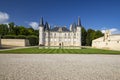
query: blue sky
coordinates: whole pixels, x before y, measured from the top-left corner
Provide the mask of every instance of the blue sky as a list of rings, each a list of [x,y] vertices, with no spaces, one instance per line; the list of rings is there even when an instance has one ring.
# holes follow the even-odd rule
[[[22,25],[28,27],[33,26],[35,29],[36,27],[40,21],[39,21],[42,15],[44,19],[44,21],[47,21],[50,25],[54,26],[55,25],[61,26],[65,26],[69,27],[69,25],[77,21],[78,15],[81,19],[82,24],[86,29],[91,28],[95,30],[102,30],[109,29],[115,33],[120,33],[120,0],[0,0],[0,23],[16,22],[16,25]]]

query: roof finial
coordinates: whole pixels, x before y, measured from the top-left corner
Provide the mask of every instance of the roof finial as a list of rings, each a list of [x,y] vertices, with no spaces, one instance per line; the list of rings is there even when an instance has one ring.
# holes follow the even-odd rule
[[[79,16],[78,19],[78,26],[81,26],[81,21]]]
[[[43,17],[41,17],[40,22],[40,26],[44,26]]]

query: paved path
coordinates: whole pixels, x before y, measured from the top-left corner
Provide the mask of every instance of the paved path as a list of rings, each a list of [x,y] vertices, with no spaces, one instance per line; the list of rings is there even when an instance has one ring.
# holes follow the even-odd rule
[[[0,54],[0,80],[120,80],[120,55],[98,55],[92,54],[92,55],[74,54]]]

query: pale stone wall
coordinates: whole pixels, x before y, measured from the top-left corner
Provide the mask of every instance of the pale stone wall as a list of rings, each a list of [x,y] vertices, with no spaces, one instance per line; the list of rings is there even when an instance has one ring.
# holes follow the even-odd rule
[[[25,39],[1,39],[1,45],[7,47],[11,47],[9,46],[14,47],[20,47],[29,46],[29,40]]]
[[[92,41],[92,47],[97,48],[107,49],[114,50],[119,50],[120,52],[120,35],[111,35],[110,34],[109,39],[103,39],[106,37],[103,37],[96,39]]]

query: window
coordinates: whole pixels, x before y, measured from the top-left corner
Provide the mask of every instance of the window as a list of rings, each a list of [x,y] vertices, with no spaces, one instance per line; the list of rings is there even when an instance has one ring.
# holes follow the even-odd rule
[[[108,45],[108,43],[105,44]]]
[[[48,41],[47,37],[46,40],[47,41]]]
[[[78,34],[77,32],[77,36],[80,36]]]
[[[67,39],[64,40],[67,41]]]
[[[52,36],[52,33],[50,33],[50,36]]]
[[[67,40],[70,41],[70,39]]]
[[[54,37],[56,37],[56,33],[54,33]]]
[[[73,40],[76,41],[76,39]]]
[[[74,35],[75,36],[76,36],[75,32]]]
[[[70,36],[70,33],[68,33],[68,36]]]
[[[51,40],[52,41],[53,41],[52,37]]]
[[[56,41],[56,39],[53,40]]]
[[[66,37],[66,32],[65,35]]]
[[[120,41],[117,41],[117,43],[120,43]]]
[[[46,33],[44,33],[44,36],[46,36]]]

